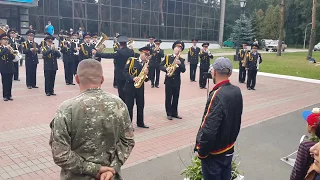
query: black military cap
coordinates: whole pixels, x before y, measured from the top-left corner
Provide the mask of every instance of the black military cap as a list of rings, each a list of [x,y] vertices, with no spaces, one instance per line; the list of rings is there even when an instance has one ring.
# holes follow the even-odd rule
[[[124,36],[119,36],[118,39],[119,44],[120,43],[127,42],[129,41],[128,37]]]
[[[248,43],[247,42],[243,42],[242,45],[248,45]]]
[[[94,32],[96,33],[92,33],[91,36],[94,37],[98,37],[98,33]]]
[[[51,34],[47,32],[45,32],[44,35],[51,36]]]
[[[90,37],[91,37],[91,34],[88,32],[86,32],[83,36],[83,38]]]
[[[73,32],[72,35],[80,35],[76,32]]]
[[[50,40],[55,40],[55,37],[53,36],[48,36],[43,39],[46,41],[52,39]]]
[[[12,32],[16,33],[18,32],[14,29],[9,29],[7,33],[8,34],[10,34]]]
[[[257,48],[255,49],[259,49],[259,45],[255,44],[253,44],[251,45],[252,49]]]
[[[153,42],[156,43],[161,43],[163,42],[159,39],[157,39]]]
[[[172,50],[173,49],[177,46],[180,46],[182,48],[182,52],[184,50],[185,46],[183,41],[179,41],[179,40],[175,42],[174,42],[172,46]]]
[[[0,35],[0,39],[8,39],[8,34],[7,33],[3,33]]]
[[[26,35],[35,35],[35,31],[33,30],[28,30],[26,33]]]
[[[207,42],[205,43],[204,44],[203,42],[202,47],[205,46],[209,46],[209,43]]]
[[[139,49],[140,52],[146,52],[150,53],[151,51],[150,47],[148,46],[146,46]]]
[[[150,38],[155,39],[155,36],[149,36],[149,39],[152,39]]]
[[[192,39],[192,42],[198,42],[198,40],[196,39]]]

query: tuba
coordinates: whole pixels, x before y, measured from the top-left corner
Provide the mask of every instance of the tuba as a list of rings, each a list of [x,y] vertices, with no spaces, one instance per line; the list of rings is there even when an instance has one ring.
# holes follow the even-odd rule
[[[101,36],[97,43],[96,42],[95,48],[97,48],[101,49],[101,50],[105,48],[105,47],[104,43],[103,45],[104,41],[108,40],[108,36],[103,33],[101,33]]]
[[[133,39],[131,38],[127,44],[127,45],[130,49],[134,49],[133,48],[134,43],[135,43]]]
[[[0,27],[0,34],[7,33],[7,31],[5,27]]]
[[[180,51],[179,53],[175,58],[173,62],[170,66],[169,71],[168,69],[167,75],[168,77],[172,77],[174,73],[176,70],[176,69],[178,66],[175,61],[178,60],[179,60],[181,53]]]
[[[138,76],[139,80],[139,81],[134,83],[134,87],[136,88],[140,88],[144,82],[147,77],[147,74],[145,74],[145,70],[148,69],[148,65],[150,61],[149,61],[151,57],[150,55],[148,59],[148,60],[144,65],[141,71]]]

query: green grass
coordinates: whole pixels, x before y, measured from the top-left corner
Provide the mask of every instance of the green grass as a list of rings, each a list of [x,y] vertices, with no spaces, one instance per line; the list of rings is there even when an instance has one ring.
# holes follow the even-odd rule
[[[307,52],[297,52],[295,53],[283,53],[282,56],[278,57],[275,53],[261,54],[262,56],[263,61],[260,65],[260,69],[259,70],[260,72],[264,72],[276,74],[287,75],[307,78],[316,79],[320,79],[320,66],[314,66],[316,65],[312,63],[308,63],[310,62],[306,60]],[[239,65],[239,61],[233,61],[233,56],[225,56],[227,57],[231,60],[235,69],[238,69]],[[313,52],[313,57],[317,60],[315,61],[320,62],[320,53],[318,52]]]

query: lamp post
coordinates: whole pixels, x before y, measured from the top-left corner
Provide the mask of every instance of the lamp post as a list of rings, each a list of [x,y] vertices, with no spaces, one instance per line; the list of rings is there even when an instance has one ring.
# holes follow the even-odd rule
[[[308,25],[309,25],[313,24],[311,23],[307,24],[306,26],[305,31],[304,41],[304,45],[303,47],[305,50],[306,42],[306,37],[307,29]]]
[[[239,47],[240,43],[241,43],[240,41],[242,33],[242,17],[244,13],[244,9],[246,5],[247,0],[239,0],[241,9],[240,20],[240,35],[237,43],[236,56],[235,54],[236,60],[237,61],[238,61]]]

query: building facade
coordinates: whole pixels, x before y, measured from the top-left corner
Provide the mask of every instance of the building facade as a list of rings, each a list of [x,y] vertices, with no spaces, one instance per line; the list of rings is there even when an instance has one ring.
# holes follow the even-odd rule
[[[29,24],[40,33],[44,33],[47,22],[50,20],[57,34],[62,29],[69,31],[71,27],[75,32],[81,27],[84,31],[93,32],[102,32],[114,38],[116,32],[137,39],[144,39],[151,35],[166,40],[172,40],[176,39],[189,40],[196,38],[203,41],[218,41],[219,35],[220,7],[219,0],[38,0],[38,6],[29,8]]]

